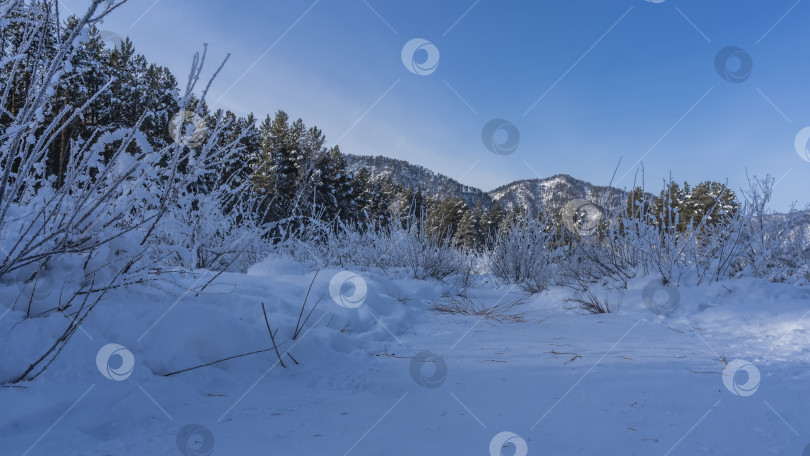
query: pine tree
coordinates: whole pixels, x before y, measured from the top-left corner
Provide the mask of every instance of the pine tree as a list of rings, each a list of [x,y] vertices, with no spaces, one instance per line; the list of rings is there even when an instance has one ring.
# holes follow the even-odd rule
[[[649,200],[641,187],[636,187],[628,194],[626,202],[625,216],[632,219],[637,219],[643,216],[649,216],[651,213],[651,208]]]
[[[103,85],[109,79],[103,59],[103,45],[96,29],[91,29],[88,41],[77,47],[76,51],[72,54],[70,64],[66,71],[65,77],[61,80],[53,100],[53,110],[52,115],[57,115],[59,111],[63,111],[73,106],[80,106],[86,103]],[[101,109],[100,103],[97,101],[91,105],[88,113],[81,118],[74,119],[68,122],[69,116],[64,117],[61,123],[62,129],[57,139],[51,144],[48,161],[48,174],[56,176],[56,186],[61,188],[69,159],[68,150],[71,140],[88,139],[92,129],[99,127],[98,120],[94,115]],[[62,39],[67,39],[68,33],[78,25],[78,19],[74,17],[69,17],[66,22],[62,35]]]
[[[499,227],[498,234],[499,235],[503,234],[508,227],[512,225],[521,225],[526,222],[527,216],[526,209],[521,207],[512,206],[502,219]]]
[[[147,68],[146,59],[136,53],[132,41],[127,37],[121,44],[109,53],[109,70],[116,78],[112,85],[107,98],[110,107],[115,109],[108,109],[106,118],[102,119],[102,123],[112,128],[131,127],[136,123],[146,106],[141,88]]]
[[[358,209],[355,192],[355,184],[352,177],[346,170],[346,162],[338,147],[336,146],[329,150],[320,153],[315,165],[313,205],[318,209],[324,219],[329,220],[340,220],[348,222],[357,221],[356,209]]]
[[[403,222],[410,220],[414,217],[420,217],[422,214],[414,208],[415,204],[415,193],[412,188],[402,189],[402,186],[394,186],[392,183],[392,190],[396,196],[396,205],[395,209],[398,213],[398,215]]]
[[[271,216],[273,220],[280,220],[292,215],[293,206],[296,194],[296,185],[298,178],[298,171],[296,164],[299,131],[294,132],[288,122],[288,115],[283,111],[278,111],[269,126],[269,135],[266,146],[273,174],[273,189],[274,204],[271,210]]]
[[[465,212],[469,212],[469,208],[464,200],[458,197],[451,196],[445,198],[433,206],[428,213],[427,221],[428,225],[428,232],[440,239],[454,236],[464,215]]]
[[[459,220],[457,229],[454,235],[455,245],[467,248],[472,248],[475,242],[474,237],[474,224],[471,215],[471,211],[468,209],[464,210],[460,220]]]
[[[734,191],[722,183],[709,181],[698,183],[686,196],[681,206],[681,210],[686,226],[690,225],[697,226],[703,222],[708,226],[714,226],[726,224],[739,208]]]
[[[499,232],[506,214],[501,205],[497,203],[493,203],[487,212],[482,215],[480,224],[484,243],[489,247],[496,238]]]
[[[675,181],[670,181],[660,193],[660,197],[656,198],[653,204],[653,213],[655,218],[655,222],[663,230],[670,232],[682,232],[687,224],[679,214],[686,193]],[[684,182],[684,187],[688,189],[688,183]]]
[[[345,157],[340,151],[339,146],[335,146],[330,149],[328,153],[331,157],[335,174],[333,185],[336,202],[337,215],[341,220],[353,223],[361,222],[365,221],[361,211],[363,204],[360,198],[362,187],[353,174],[349,171]]]
[[[479,249],[483,244],[482,222],[483,210],[481,200],[477,200],[474,210],[465,209],[458,226],[455,236],[456,244],[468,248]]]
[[[40,82],[34,78],[43,73],[46,63],[43,58],[49,58],[54,54],[58,25],[51,2],[15,2],[3,19],[4,23],[0,30],[0,54],[3,64],[0,75],[5,84],[12,69],[16,69],[14,78],[6,89],[11,92],[4,110],[14,117],[26,102],[26,96],[31,86]],[[31,28],[29,24],[46,20],[45,26],[41,29]],[[1,127],[6,122],[0,122]],[[5,111],[1,116],[6,117]]]
[[[258,129],[258,148],[251,151],[251,162],[253,166],[253,178],[254,184],[260,193],[270,195],[274,191],[275,183],[275,172],[271,144],[271,131],[272,121],[269,115],[267,115]]]
[[[397,197],[393,183],[390,177],[380,180],[372,180],[370,175],[367,169],[363,168],[358,174],[359,186],[364,190],[360,199],[364,205],[369,216],[368,222],[381,226],[385,226],[390,223],[393,212],[392,207]]]
[[[151,144],[158,150],[165,147],[174,141],[169,135],[170,121],[179,111],[177,81],[167,68],[149,64],[143,76],[143,91],[141,99],[138,103],[142,105],[147,112],[140,130],[146,132]],[[228,116],[235,125],[236,116],[229,112]]]
[[[484,215],[483,205],[481,199],[477,199],[475,207],[471,213],[472,231],[471,238],[472,236],[472,246],[479,248],[483,246],[484,242],[484,236],[482,223],[483,213]]]

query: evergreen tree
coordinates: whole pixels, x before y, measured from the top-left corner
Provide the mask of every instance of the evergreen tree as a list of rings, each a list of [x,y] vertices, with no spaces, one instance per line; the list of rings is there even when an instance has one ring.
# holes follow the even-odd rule
[[[323,217],[327,220],[340,220],[348,222],[354,222],[361,221],[358,212],[362,206],[357,202],[358,194],[357,185],[352,176],[346,170],[347,164],[337,145],[329,150],[321,153],[315,166],[316,170],[314,205],[322,211]]]
[[[499,226],[498,235],[500,235],[511,225],[521,225],[527,220],[527,216],[526,209],[521,207],[512,206],[502,219]]]
[[[477,200],[475,208],[471,210],[468,209],[464,211],[455,234],[456,244],[464,247],[477,249],[483,245],[482,220],[483,212],[481,200]]]
[[[477,199],[475,208],[471,212],[472,231],[471,235],[472,241],[472,245],[477,248],[483,247],[484,242],[484,231],[482,223],[482,219],[484,214],[483,204],[481,199]]]
[[[441,239],[454,236],[464,215],[469,209],[465,201],[462,198],[450,196],[445,198],[433,206],[428,213],[427,221],[428,225],[428,232],[436,236]]]
[[[458,223],[458,226],[455,232],[454,237],[455,244],[462,247],[469,248],[474,245],[474,230],[473,221],[471,215],[471,211],[468,209],[463,211],[461,218]]]
[[[84,105],[103,85],[109,78],[103,58],[103,44],[96,29],[91,29],[89,35],[89,40],[78,47],[73,54],[65,76],[60,82],[53,100],[53,110],[48,120],[74,106]],[[59,125],[63,127],[57,139],[51,144],[48,160],[48,174],[56,176],[56,186],[61,187],[69,159],[68,150],[71,140],[88,139],[92,130],[99,127],[97,115],[103,108],[97,100],[89,107],[88,112],[83,117],[70,120],[70,113],[63,117]],[[77,25],[78,19],[71,17],[66,20],[61,39],[67,39],[68,35]]]
[[[653,204],[653,214],[655,218],[655,222],[663,230],[671,232],[677,231],[681,233],[687,224],[680,215],[679,212],[684,200],[686,192],[674,181],[670,181],[660,193],[660,197],[655,200]],[[684,182],[684,188],[688,190],[688,183]]]
[[[394,186],[390,177],[382,180],[372,180],[370,174],[366,168],[362,168],[357,176],[358,185],[362,190],[359,200],[363,204],[364,210],[367,215],[367,221],[378,226],[386,226],[391,221],[392,211],[392,205],[396,197],[394,190]]]
[[[174,141],[169,135],[170,121],[179,112],[177,81],[167,68],[149,64],[143,76],[143,86],[140,100],[135,102],[143,106],[147,113],[140,130],[145,132],[151,144],[157,149],[162,149]],[[228,111],[227,116],[232,124],[236,124],[236,116]]]
[[[628,194],[627,199],[625,212],[624,216],[634,219],[637,219],[642,217],[651,215],[651,207],[650,202],[644,193],[643,189],[640,187],[636,187]]]
[[[695,186],[684,198],[681,208],[681,214],[687,225],[697,226],[703,222],[708,226],[722,225],[728,222],[735,214],[739,207],[734,191],[722,183],[709,181],[705,181]]]
[[[484,242],[489,248],[499,232],[501,226],[506,216],[506,213],[500,204],[495,203],[490,206],[488,211],[482,215],[480,224]]]
[[[278,111],[269,126],[269,134],[266,145],[268,149],[267,154],[270,160],[273,177],[273,189],[274,204],[271,210],[271,216],[273,220],[280,220],[292,215],[293,206],[296,195],[296,184],[298,180],[298,169],[296,165],[298,142],[300,131],[293,131],[288,122],[288,115],[283,111]]]
[[[103,124],[113,129],[123,127],[134,126],[146,107],[143,91],[141,87],[144,83],[147,66],[146,60],[143,56],[136,54],[133,43],[127,37],[121,45],[110,52],[108,67],[111,75],[115,75],[115,80],[112,84],[107,97],[108,106],[115,107],[106,112],[106,118],[101,119]]]
[[[674,182],[670,182],[653,204],[653,213],[656,221],[663,229],[683,233],[691,226],[696,226],[705,220],[706,225],[711,226],[727,223],[739,208],[735,193],[723,183],[707,181],[699,184],[693,188],[685,181],[682,189]]]

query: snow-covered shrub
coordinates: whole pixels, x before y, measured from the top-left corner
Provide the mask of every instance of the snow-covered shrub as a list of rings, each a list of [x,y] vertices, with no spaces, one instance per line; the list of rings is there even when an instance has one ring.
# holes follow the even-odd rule
[[[140,187],[154,157],[138,127],[112,129],[69,144],[65,170],[60,180],[46,173],[50,146],[70,122],[80,118],[91,102],[109,87],[109,82],[80,106],[65,105],[57,110],[53,99],[82,40],[87,38],[88,28],[102,19],[116,5],[95,1],[55,48],[47,48],[39,41],[50,32],[54,7],[51,2],[13,2],[0,9],[0,22],[22,32],[17,55],[29,57],[27,66],[14,59],[2,61],[3,79],[0,83],[0,107],[14,106],[14,113],[4,110],[0,135],[0,267],[0,282],[17,281],[20,285],[25,307],[19,306],[20,300],[7,304],[23,322],[56,311],[69,316],[64,332],[55,340],[40,340],[43,354],[27,367],[19,366],[19,376],[8,380],[17,381],[36,377],[50,364],[94,307],[111,287],[138,280],[127,273],[142,269],[143,250],[133,231],[151,221],[142,208]],[[126,150],[130,147],[144,147],[139,157],[132,157]],[[22,103],[11,104],[12,97],[21,97]]]
[[[770,175],[761,179],[754,177],[749,180],[749,189],[743,193],[745,198],[742,214],[736,222],[736,229],[739,233],[741,247],[734,258],[728,262],[732,277],[749,275],[777,282],[808,283],[810,279],[810,214],[808,210],[800,211],[793,208],[787,213],[779,214],[767,211],[766,206],[772,195],[774,180]]]
[[[586,289],[581,291],[577,291],[573,296],[565,299],[566,302],[574,303],[575,307],[590,314],[595,314],[610,313],[618,310],[621,306],[623,295],[621,291],[608,289],[604,290],[598,295],[591,289]],[[616,304],[611,304],[611,295],[617,295],[617,300]]]
[[[390,268],[405,268],[417,279],[429,279],[444,280],[451,276],[458,275],[467,276],[471,273],[472,263],[471,259],[466,252],[455,247],[449,234],[442,236],[428,230],[425,223],[419,223],[415,222],[402,224],[399,220],[395,221],[384,228],[386,243],[384,252],[377,251],[384,245],[378,244],[378,248],[373,254],[380,254],[381,265]]]
[[[591,283],[619,281],[626,285],[627,280],[637,274],[660,274],[665,283],[679,283],[686,278],[698,284],[749,275],[774,281],[806,283],[810,250],[810,217],[807,211],[792,210],[786,214],[769,213],[765,208],[772,192],[773,178],[760,179],[752,178],[742,206],[735,203],[731,211],[728,201],[720,197],[699,219],[692,219],[691,223],[683,223],[676,208],[667,209],[668,203],[658,204],[666,208],[656,216],[646,213],[643,208],[636,212],[609,216],[607,226],[599,236],[572,238],[566,261],[560,261],[559,284],[586,290]]]
[[[381,243],[387,243],[385,239],[359,227],[339,222],[331,223],[322,220],[316,215],[309,217],[302,216],[291,219],[286,219],[275,224],[276,234],[275,243],[270,247],[274,253],[294,259],[300,262],[313,264],[320,268],[331,266],[347,267],[358,266],[364,269],[371,267],[371,260],[355,263],[354,258],[366,258],[366,252],[372,251]],[[368,245],[363,244],[368,241]]]
[[[262,199],[255,191],[251,182],[248,168],[240,161],[246,154],[240,142],[248,130],[242,131],[234,137],[229,133],[232,129],[233,120],[224,117],[221,112],[216,119],[210,119],[211,125],[205,142],[189,152],[189,156],[182,156],[183,171],[171,174],[175,179],[161,179],[157,186],[172,188],[173,204],[166,205],[162,223],[155,226],[151,243],[153,256],[166,259],[170,264],[188,269],[200,268],[218,270],[229,268],[242,271],[265,256],[270,248],[266,235],[273,225],[262,223],[257,207]]]
[[[533,218],[524,221],[512,220],[494,241],[489,263],[493,275],[501,282],[505,284],[516,284],[529,293],[539,293],[548,287],[552,280],[554,258],[558,254],[550,249],[552,242],[556,233],[540,220]]]
[[[384,270],[405,269],[415,278],[444,280],[450,276],[459,274],[465,276],[471,275],[472,257],[466,252],[454,247],[449,236],[440,237],[427,231],[423,223],[404,223],[398,218],[383,226],[372,226],[339,222],[325,223],[314,216],[298,221],[295,231],[285,232],[283,239],[272,248],[277,253],[291,257],[299,261],[314,263],[319,267],[334,266],[364,270],[379,268]]]
[[[19,59],[1,61],[3,78],[0,82],[0,106],[15,106],[15,113],[3,111],[0,132],[0,283],[19,282],[22,298],[8,304],[22,322],[14,328],[26,332],[25,325],[37,325],[36,317],[58,312],[67,317],[64,331],[53,340],[40,340],[43,355],[21,370],[14,382],[34,378],[47,368],[96,305],[114,288],[151,280],[151,274],[175,263],[188,268],[230,264],[249,244],[256,226],[232,197],[244,188],[222,179],[223,165],[236,156],[241,135],[226,141],[228,122],[221,116],[212,121],[204,136],[192,144],[179,140],[163,145],[147,137],[145,123],[151,114],[145,111],[133,125],[99,127],[88,137],[63,142],[64,170],[55,174],[48,171],[54,142],[73,121],[83,118],[94,99],[108,94],[114,79],[104,84],[81,105],[74,106],[54,100],[76,56],[95,25],[119,5],[115,2],[93,0],[86,13],[66,27],[60,40],[46,46],[41,43],[53,32],[55,2],[13,2],[9,8],[0,8],[0,24],[16,27],[22,33],[17,55],[26,55],[29,66],[19,65]],[[185,93],[177,100],[182,113],[201,113],[208,87],[196,102],[191,94],[199,80],[206,53],[195,56]]]
[[[507,296],[502,296],[491,304],[487,303],[485,299],[472,297],[466,292],[455,296],[444,296],[432,302],[431,310],[442,313],[461,315],[475,316],[498,322],[520,322],[525,321],[525,312],[517,311],[518,307],[524,303],[524,296],[514,300],[504,299]]]

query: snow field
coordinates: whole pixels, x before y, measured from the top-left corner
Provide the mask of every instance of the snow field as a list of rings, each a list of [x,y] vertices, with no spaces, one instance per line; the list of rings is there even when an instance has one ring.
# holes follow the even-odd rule
[[[646,307],[641,293],[652,278],[632,280],[619,312],[586,316],[562,301],[568,292],[557,288],[531,298],[519,310],[526,312],[525,322],[497,324],[474,316],[445,315],[429,311],[430,302],[449,290],[442,282],[390,277],[378,272],[351,273],[355,284],[340,287],[337,302],[329,293],[334,277],[348,280],[339,268],[323,269],[316,276],[304,315],[323,296],[297,340],[290,341],[305,296],[315,274],[307,265],[274,256],[242,273],[223,273],[198,296],[144,287],[115,291],[114,298],[99,306],[44,376],[19,388],[0,388],[4,412],[0,420],[4,454],[34,455],[191,454],[391,454],[537,454],[800,454],[808,441],[808,372],[807,289],[743,278],[700,287],[682,287],[674,313],[659,317]],[[55,315],[13,326],[19,316],[9,314],[0,321],[2,335],[26,333],[31,346],[3,348],[2,376],[9,377],[36,353],[40,339],[58,334],[63,317]],[[242,357],[167,377],[163,374],[271,346],[260,304],[264,301],[281,353],[290,352],[282,369],[273,350]],[[483,276],[470,292],[490,302],[521,297],[507,286],[495,289]],[[761,377],[751,392],[751,372],[738,372],[724,383],[723,371],[737,359],[748,361]],[[119,344],[135,363],[130,371],[115,354],[97,364],[98,353],[109,344]],[[213,274],[200,270],[195,277],[179,277],[179,285],[197,288]],[[7,300],[20,291],[9,283],[0,291]],[[348,307],[336,303],[349,297]],[[657,293],[656,303],[668,297]]]

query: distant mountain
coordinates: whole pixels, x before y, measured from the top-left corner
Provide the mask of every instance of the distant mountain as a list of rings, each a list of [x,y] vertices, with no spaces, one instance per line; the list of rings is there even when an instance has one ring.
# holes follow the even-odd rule
[[[593,185],[565,174],[559,174],[549,178],[521,180],[502,186],[488,193],[492,200],[498,202],[506,209],[514,206],[528,208],[534,213],[543,212],[556,213],[567,203],[573,199],[582,199],[590,201],[607,209],[620,209],[626,202],[628,192],[613,187]]]
[[[419,189],[427,196],[442,199],[451,196],[462,197],[470,207],[474,207],[477,201],[481,200],[484,207],[489,207],[492,202],[488,194],[480,189],[464,185],[453,179],[419,165],[413,165],[406,161],[380,156],[361,156],[346,154],[346,158],[349,170],[356,173],[362,168],[366,168],[374,180],[390,177],[394,183],[408,188]]]
[[[506,210],[514,206],[527,208],[533,213],[558,211],[570,200],[579,198],[591,201],[608,209],[618,208],[625,204],[627,192],[613,187],[599,186],[562,174],[543,179],[531,179],[512,182],[489,192],[473,187],[464,185],[451,178],[435,172],[422,166],[410,164],[406,161],[379,156],[372,157],[368,156],[346,155],[349,170],[356,173],[362,168],[367,168],[373,179],[391,178],[394,183],[410,188],[420,188],[426,195],[436,198],[443,198],[451,196],[462,197],[472,208],[479,199],[484,207],[488,207],[494,202],[500,203]]]

